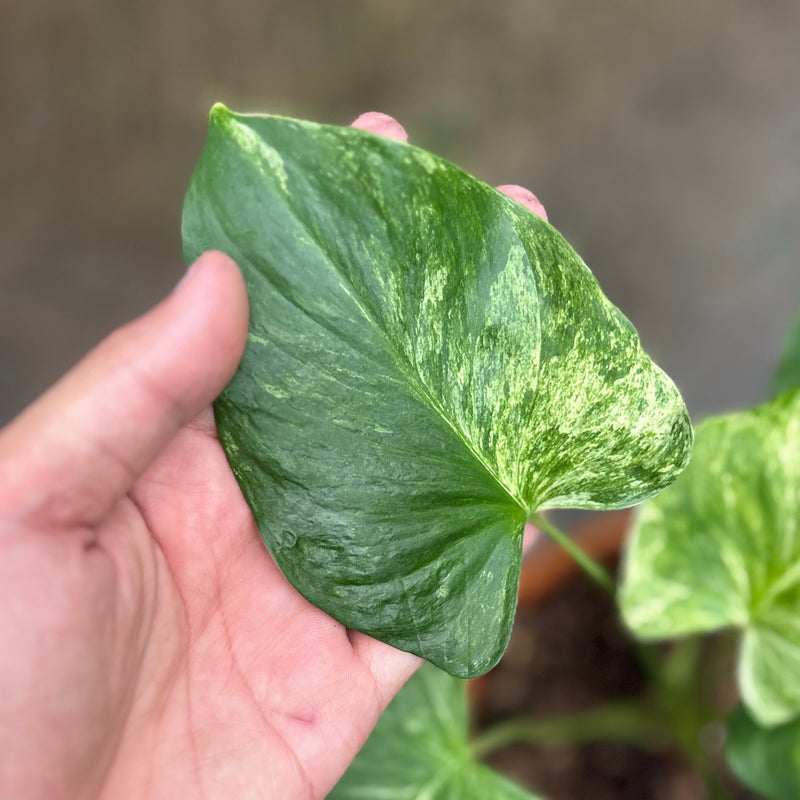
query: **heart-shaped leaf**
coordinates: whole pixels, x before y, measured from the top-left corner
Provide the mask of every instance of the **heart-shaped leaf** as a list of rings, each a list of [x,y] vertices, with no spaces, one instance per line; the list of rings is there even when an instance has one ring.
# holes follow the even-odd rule
[[[798,311],[789,334],[786,340],[774,381],[774,393],[778,395],[800,386],[800,311]]]
[[[641,509],[633,531],[620,598],[626,623],[641,637],[666,637],[736,626],[744,632],[739,664],[739,681],[744,703],[762,725],[775,725],[800,714],[800,561],[800,391],[795,391],[753,410],[710,419],[698,427],[692,464],[671,487]]]
[[[794,721],[777,727],[766,729],[757,725],[747,713],[740,705],[729,718],[726,745],[726,756],[731,767],[741,780],[768,800],[796,800],[800,795],[800,721]]]
[[[633,327],[607,300],[580,259],[550,225],[510,199],[427,152],[364,131],[262,116],[237,116],[218,105],[212,113],[208,141],[186,197],[183,228],[186,259],[216,247],[238,260],[248,284],[251,304],[250,341],[238,372],[215,406],[220,439],[266,542],[283,573],[310,601],[344,623],[464,676],[481,673],[497,662],[511,633],[525,517],[546,507],[612,508],[638,503],[671,482],[687,461],[693,433],[677,389],[643,352]]]
[[[533,796],[474,759],[468,741],[468,707],[464,682],[428,664],[417,672],[390,704],[358,756],[329,796],[328,800],[456,800],[536,800]]]

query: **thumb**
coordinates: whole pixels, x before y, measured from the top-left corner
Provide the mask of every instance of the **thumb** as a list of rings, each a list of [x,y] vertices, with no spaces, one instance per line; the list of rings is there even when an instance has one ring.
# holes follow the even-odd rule
[[[220,392],[235,371],[247,340],[248,302],[244,282],[236,264],[220,252],[209,252],[199,258],[173,292],[151,311],[111,334],[52,388],[0,433],[0,509],[13,517],[32,519],[54,528],[96,524],[133,484],[183,424],[194,418]]]

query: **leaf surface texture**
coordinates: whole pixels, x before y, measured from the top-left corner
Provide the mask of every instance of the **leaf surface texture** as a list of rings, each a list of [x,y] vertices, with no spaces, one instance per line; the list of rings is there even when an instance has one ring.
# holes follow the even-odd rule
[[[643,352],[634,328],[604,296],[588,269],[555,229],[514,201],[424,150],[366,132],[275,117],[236,115],[219,106],[212,113],[208,141],[187,194],[183,226],[185,254],[189,261],[208,248],[222,249],[239,262],[249,287],[251,314],[250,340],[239,371],[214,406],[221,442],[270,551],[285,575],[310,601],[344,623],[464,676],[480,674],[497,662],[511,633],[525,519],[536,510],[555,507],[616,508],[638,503],[670,483],[687,462],[693,432],[676,388]]]

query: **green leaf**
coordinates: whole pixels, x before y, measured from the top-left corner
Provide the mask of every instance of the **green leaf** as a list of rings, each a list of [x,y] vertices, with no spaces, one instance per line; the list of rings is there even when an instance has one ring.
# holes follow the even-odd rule
[[[533,796],[474,759],[468,743],[468,706],[463,682],[428,664],[422,667],[391,703],[380,719],[374,731],[351,766],[329,796],[328,800],[468,800],[534,800]]]
[[[762,728],[749,716],[744,708],[739,706],[729,718],[726,751],[728,763],[741,780],[769,800],[796,800],[800,795],[800,720],[769,729]]]
[[[187,260],[212,247],[237,259],[248,283],[251,305],[250,340],[239,371],[215,405],[220,438],[267,545],[286,577],[313,603],[344,623],[465,677],[484,672],[500,659],[512,625],[525,519],[535,509],[565,506],[599,508],[628,506],[650,496],[674,479],[687,460],[693,434],[676,387],[646,356],[630,323],[609,303],[580,259],[552,227],[517,203],[427,152],[364,131],[261,116],[237,116],[218,105],[212,113],[207,144],[186,196],[183,230]]]
[[[799,310],[785,343],[780,363],[775,377],[773,386],[774,394],[778,395],[800,386],[800,312]]]
[[[692,464],[672,486],[640,510],[631,541],[619,600],[627,624],[641,637],[666,637],[736,626],[744,632],[739,662],[739,682],[745,704],[760,723],[767,725],[782,723],[800,712],[800,541],[800,390],[783,396],[754,410],[710,419],[698,427]]]

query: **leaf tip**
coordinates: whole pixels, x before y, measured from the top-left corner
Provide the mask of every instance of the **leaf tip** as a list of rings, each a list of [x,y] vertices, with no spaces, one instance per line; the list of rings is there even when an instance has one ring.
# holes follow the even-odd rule
[[[210,113],[209,124],[213,126],[222,127],[235,115],[226,106],[219,102],[217,102],[211,108]]]

